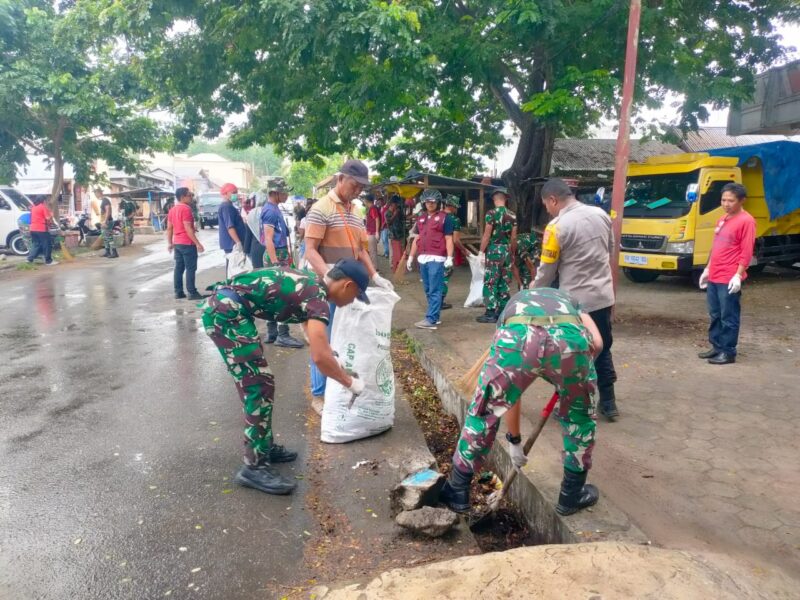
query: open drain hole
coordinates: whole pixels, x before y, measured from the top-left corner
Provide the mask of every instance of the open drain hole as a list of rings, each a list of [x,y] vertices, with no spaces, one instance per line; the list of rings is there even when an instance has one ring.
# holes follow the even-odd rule
[[[451,460],[461,429],[456,418],[447,413],[443,408],[434,383],[415,357],[408,337],[401,333],[394,332],[392,343],[392,358],[397,381],[402,385],[405,396],[422,431],[429,449],[434,456],[441,472],[447,474],[451,467]],[[472,532],[480,549],[484,552],[492,552],[541,543],[530,529],[517,507],[505,499],[494,515],[480,523]],[[489,496],[495,491],[496,478],[489,472],[475,477],[472,482],[471,497],[474,512],[479,513],[485,511]]]

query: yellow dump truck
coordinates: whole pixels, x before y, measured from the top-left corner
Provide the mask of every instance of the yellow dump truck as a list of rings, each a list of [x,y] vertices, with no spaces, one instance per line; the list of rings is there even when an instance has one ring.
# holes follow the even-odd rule
[[[787,267],[800,260],[800,143],[783,141],[702,152],[650,157],[644,163],[630,163],[625,199],[619,264],[629,280],[640,283],[653,281],[661,274],[688,274],[697,280],[709,257],[716,223],[724,214],[720,206],[721,190],[729,182],[743,183],[748,193],[745,208],[757,221],[757,236],[751,272],[773,262]]]

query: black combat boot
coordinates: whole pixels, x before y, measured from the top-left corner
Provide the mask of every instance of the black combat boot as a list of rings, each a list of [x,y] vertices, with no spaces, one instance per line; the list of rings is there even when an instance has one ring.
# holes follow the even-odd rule
[[[577,474],[565,468],[559,498],[556,510],[559,514],[565,516],[573,514],[580,510],[595,505],[599,498],[599,492],[595,485],[585,484],[587,476],[587,470]]]
[[[236,474],[234,481],[241,486],[253,488],[268,494],[279,495],[286,495],[291,493],[296,487],[296,483],[280,475],[269,463],[262,461],[256,466],[251,466],[245,465]]]
[[[439,501],[443,503],[455,512],[465,512],[471,509],[470,498],[470,484],[474,473],[462,473],[454,466],[439,495]]]
[[[598,389],[599,393],[599,413],[603,416],[610,422],[614,422],[619,416],[619,412],[616,405],[615,393],[613,384],[601,387]]]
[[[110,252],[108,248],[104,248],[104,253],[100,256],[103,257],[110,257]]]
[[[484,315],[482,315],[476,318],[476,321],[480,323],[496,323],[498,319],[498,314],[495,312],[487,310]]]
[[[294,461],[299,456],[297,452],[289,450],[283,446],[273,443],[270,450],[267,461],[269,463],[285,463]]]
[[[112,248],[109,255],[108,254],[108,258],[118,258],[119,256],[118,252],[116,248]]]
[[[267,321],[267,334],[264,340],[264,344],[271,344],[275,342],[278,337],[278,324],[275,322]]]

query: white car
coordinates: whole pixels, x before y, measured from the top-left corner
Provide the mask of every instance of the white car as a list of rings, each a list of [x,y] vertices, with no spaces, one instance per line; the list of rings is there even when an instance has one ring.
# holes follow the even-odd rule
[[[0,185],[0,249],[9,250],[17,255],[25,255],[29,252],[18,226],[18,219],[25,213],[30,211],[32,204],[26,196],[13,188]]]

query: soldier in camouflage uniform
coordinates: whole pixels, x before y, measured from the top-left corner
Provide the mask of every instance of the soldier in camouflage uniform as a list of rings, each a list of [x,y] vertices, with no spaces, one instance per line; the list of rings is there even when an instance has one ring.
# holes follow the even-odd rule
[[[485,270],[483,290],[484,303],[486,309],[485,314],[475,318],[480,323],[496,323],[509,298],[512,279],[512,261],[516,248],[516,217],[506,209],[507,195],[505,189],[498,189],[493,193],[492,198],[495,207],[486,214],[484,232],[480,248],[481,256],[485,256]]]
[[[557,509],[560,514],[570,514],[595,503],[599,496],[595,487],[585,483],[594,444],[596,375],[592,358],[601,350],[600,334],[591,319],[568,294],[551,288],[523,290],[510,299],[498,323],[489,357],[482,370],[453,458],[453,469],[439,499],[460,513],[469,509],[469,488],[472,477],[490,451],[498,429],[500,419],[505,413],[512,461],[516,468],[521,468],[528,462],[522,451],[519,420],[520,408],[518,401],[526,389],[539,377],[556,387],[559,397],[557,416],[563,430],[563,457],[564,475]]]
[[[295,482],[283,477],[271,467],[272,463],[293,461],[298,454],[272,442],[272,407],[275,387],[274,378],[265,358],[255,321],[256,318],[303,324],[307,331],[312,359],[323,374],[336,380],[357,396],[365,387],[359,378],[345,372],[333,354],[327,339],[327,327],[330,316],[329,301],[340,307],[349,304],[356,298],[369,303],[364,292],[370,279],[364,266],[353,260],[343,260],[336,264],[323,280],[311,272],[279,267],[268,268],[240,274],[223,283],[217,284],[211,296],[201,305],[204,309],[202,320],[206,332],[218,348],[233,378],[242,401],[245,419],[244,464],[234,479],[239,484],[272,494],[288,494],[295,488]]]
[[[535,233],[519,233],[517,236],[517,242],[514,265],[515,273],[515,277],[521,289],[527,289],[533,280],[536,272],[536,265],[540,252],[538,240]]]
[[[459,250],[465,257],[472,254],[464,245],[461,241],[461,230],[462,226],[459,218],[457,212],[460,207],[460,197],[451,194],[445,197],[445,211],[447,214],[447,219],[452,223],[453,229],[453,241],[455,248]],[[449,280],[453,272],[453,268],[445,269],[442,310],[448,309],[452,308],[452,304],[445,302],[449,289]]]

